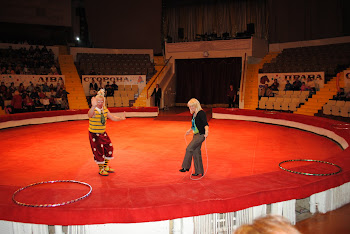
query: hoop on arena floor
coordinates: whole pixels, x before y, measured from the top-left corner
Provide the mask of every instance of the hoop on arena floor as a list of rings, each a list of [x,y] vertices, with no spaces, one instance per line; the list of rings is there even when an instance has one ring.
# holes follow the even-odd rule
[[[14,192],[12,199],[15,203],[22,206],[35,207],[55,207],[70,204],[78,201],[83,199],[87,197],[91,194],[92,190],[92,186],[87,183],[73,180],[57,180],[53,181],[44,181],[36,183],[31,184],[21,188]],[[53,184],[54,183],[75,183],[84,185],[88,187],[89,187],[89,192],[82,196],[78,198],[60,203],[48,204],[29,204],[17,201],[15,198],[16,194],[20,193],[19,192],[31,187],[42,184],[47,184],[49,183]]]
[[[279,163],[279,167],[283,170],[285,170],[285,171],[297,174],[313,176],[328,176],[337,174],[341,172],[342,170],[343,169],[339,166],[335,164],[328,162],[319,160],[305,159],[292,159],[294,160],[289,160],[283,161]],[[281,164],[288,162],[294,162],[296,161],[300,161],[315,162],[327,164],[337,167],[339,169],[338,171],[333,173],[321,174],[311,173],[295,171],[287,169],[281,166]]]

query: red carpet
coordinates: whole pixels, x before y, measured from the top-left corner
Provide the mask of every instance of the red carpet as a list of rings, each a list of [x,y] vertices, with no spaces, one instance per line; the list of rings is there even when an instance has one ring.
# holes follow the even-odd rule
[[[252,206],[297,198],[304,198],[318,191],[336,186],[349,180],[350,168],[349,150],[344,151],[334,142],[326,138],[311,133],[289,128],[246,121],[222,120],[210,119],[210,134],[207,140],[207,148],[209,163],[207,175],[201,181],[192,181],[187,173],[179,173],[186,146],[184,136],[191,122],[156,121],[152,118],[132,118],[122,122],[108,122],[107,130],[115,147],[114,159],[110,164],[117,172],[106,177],[99,176],[97,166],[93,160],[88,138],[88,121],[76,121],[55,123],[1,130],[0,140],[5,147],[1,153],[3,160],[0,166],[1,175],[0,184],[0,219],[4,220],[62,225],[153,221],[212,213],[228,212],[242,209]],[[35,182],[50,180],[75,180],[87,182],[94,188],[89,198],[65,206],[53,208],[34,208],[18,206],[11,199],[13,193],[19,188]],[[43,185],[23,191],[17,198],[23,203],[53,203],[73,199],[86,193],[88,189],[84,186],[55,184]],[[341,166],[344,172],[331,177],[314,177],[298,175],[285,172],[278,168],[278,163],[285,159],[308,158],[331,161]],[[330,173],[337,168],[310,163],[285,164],[289,168],[300,166],[299,170],[307,170],[312,173]],[[203,143],[202,151],[205,169],[207,160],[205,147]],[[338,154],[343,157],[332,157]],[[188,142],[192,139],[187,137]]]

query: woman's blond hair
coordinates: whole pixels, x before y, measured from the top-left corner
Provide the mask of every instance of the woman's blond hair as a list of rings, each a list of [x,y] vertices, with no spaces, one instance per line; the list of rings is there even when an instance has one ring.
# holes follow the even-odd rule
[[[202,110],[202,108],[199,101],[197,99],[193,98],[189,100],[187,104],[188,107],[193,106],[195,106],[196,110],[197,113],[199,111]]]

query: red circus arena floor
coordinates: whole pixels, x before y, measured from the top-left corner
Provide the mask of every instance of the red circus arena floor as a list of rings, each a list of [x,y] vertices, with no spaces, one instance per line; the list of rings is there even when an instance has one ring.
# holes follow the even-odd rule
[[[114,159],[110,164],[117,172],[106,177],[98,176],[98,168],[93,160],[88,138],[88,120],[82,120],[25,126],[0,130],[0,135],[2,164],[0,166],[0,220],[57,225],[68,225],[114,223],[125,223],[154,221],[201,215],[211,213],[221,213],[235,211],[258,205],[303,198],[350,181],[350,148],[343,150],[340,145],[326,137],[298,129],[276,125],[242,120],[214,119],[209,120],[210,134],[206,143],[202,147],[204,166],[208,171],[204,178],[198,181],[191,180],[190,173],[179,173],[186,146],[184,134],[190,125],[190,121],[173,121],[177,118],[152,118],[130,118],[121,122],[107,121],[107,131],[115,147]],[[75,180],[89,183],[93,188],[91,195],[85,199],[68,205],[52,208],[35,208],[16,205],[12,200],[12,194],[21,187],[37,182],[50,180]],[[26,203],[54,203],[72,199],[89,191],[85,186],[66,184],[54,184],[34,187],[18,194],[17,199]],[[307,158],[332,162],[342,167],[343,171],[337,175],[318,177],[293,174],[282,170],[277,166],[282,160]],[[270,115],[257,111],[241,111],[231,112],[226,109],[216,108],[212,112],[238,116],[255,116],[264,118],[291,121],[330,130],[350,142],[349,130],[339,130],[332,127],[338,122],[321,118],[284,114]],[[285,164],[289,169],[307,171],[313,173],[332,173],[338,169],[331,166],[315,163],[296,163]],[[181,113],[176,116],[186,117],[186,113]],[[187,142],[192,139],[188,135]]]

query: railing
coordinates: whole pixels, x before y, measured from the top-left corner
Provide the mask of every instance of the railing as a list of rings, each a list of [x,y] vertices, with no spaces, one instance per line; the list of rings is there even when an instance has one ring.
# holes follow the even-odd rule
[[[151,88],[155,81],[157,81],[157,80],[159,76],[167,65],[168,65],[169,62],[172,57],[172,55],[166,62],[164,66],[163,66],[161,70],[158,74],[154,80],[153,78],[153,80],[150,84],[147,89],[147,100],[149,97],[149,89]]]

